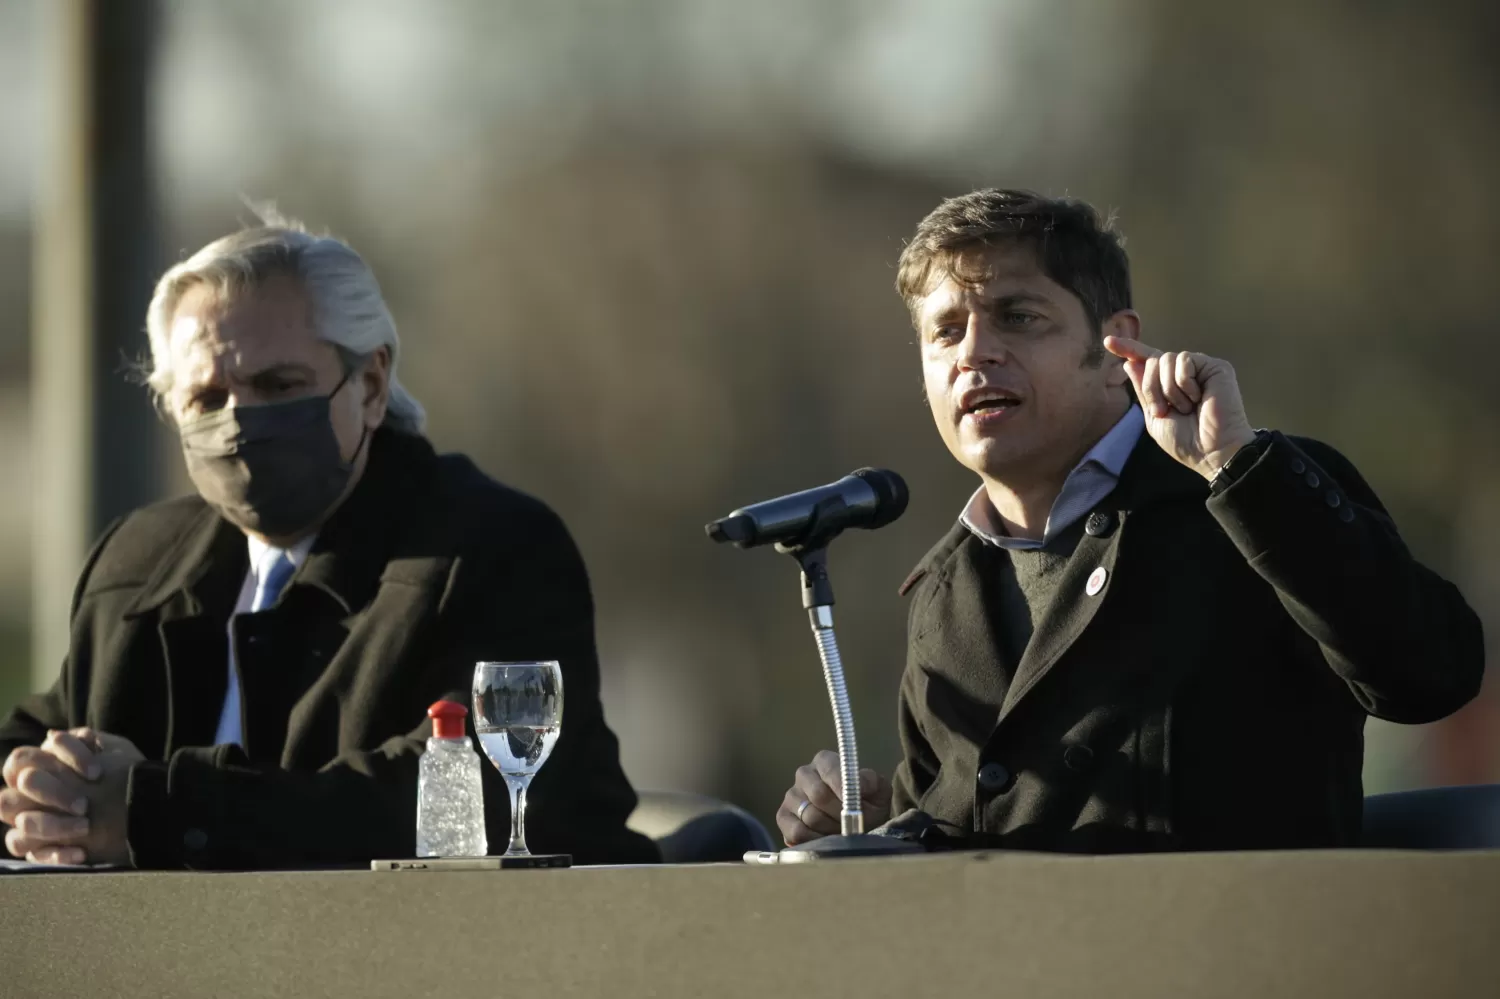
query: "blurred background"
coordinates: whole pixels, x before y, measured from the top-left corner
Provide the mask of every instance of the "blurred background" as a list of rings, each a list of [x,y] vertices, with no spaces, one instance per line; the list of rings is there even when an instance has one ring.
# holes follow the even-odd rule
[[[0,709],[56,674],[70,588],[91,533],[125,507],[188,489],[173,438],[121,371],[144,348],[143,308],[160,270],[251,217],[241,197],[263,200],[352,242],[380,275],[404,339],[403,378],[431,414],[431,439],[558,508],[581,543],[596,589],[606,708],[635,784],[717,793],[770,820],[795,767],[834,742],[830,715],[791,560],[709,544],[701,525],[738,505],[834,479],[860,464],[895,467],[912,483],[911,510],[891,529],[846,537],[833,551],[837,612],[865,763],[889,772],[898,757],[893,721],[906,615],[896,586],[955,517],[974,484],[943,448],[921,401],[915,339],[891,284],[902,241],[940,198],[992,184],[1076,195],[1119,214],[1149,342],[1225,355],[1237,365],[1253,422],[1326,439],[1350,455],[1382,496],[1418,557],[1459,585],[1500,642],[1500,402],[1494,372],[1500,91],[1500,8],[1487,0],[1204,3],[1199,0],[654,0],[524,3],[513,0],[0,1],[0,634]],[[1367,791],[1500,779],[1500,682],[1438,727],[1368,726]],[[93,260],[94,281],[68,281],[67,261]],[[82,34],[68,13],[93,8],[98,20]]]

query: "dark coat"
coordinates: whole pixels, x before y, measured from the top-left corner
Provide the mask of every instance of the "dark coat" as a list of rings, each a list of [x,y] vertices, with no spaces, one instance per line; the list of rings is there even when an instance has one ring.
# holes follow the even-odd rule
[[[1111,852],[1345,846],[1357,841],[1361,814],[1363,725],[1366,714],[1406,724],[1436,721],[1476,695],[1484,666],[1481,624],[1454,586],[1413,560],[1373,492],[1346,459],[1324,444],[1277,435],[1257,463],[1221,495],[1210,499],[1208,484],[1143,435],[1114,492],[1096,508],[1020,663],[1001,662],[995,589],[1006,554],[957,526],[921,563],[910,581],[908,661],[901,686],[899,721],[905,756],[894,781],[896,813],[916,806],[981,845],[1073,852]],[[1107,575],[1102,591],[1088,596],[1087,581],[1101,566]]]
[[[42,740],[47,729],[87,725],[131,739],[150,761],[132,769],[128,793],[128,834],[133,860],[141,867],[255,868],[354,863],[414,855],[417,759],[430,732],[425,708],[443,696],[469,706],[473,666],[477,660],[558,659],[564,672],[565,703],[563,733],[528,796],[527,835],[533,851],[570,852],[579,863],[656,861],[655,845],[624,827],[637,800],[619,764],[617,742],[602,714],[589,585],[583,562],[562,521],[543,503],[492,481],[461,455],[438,456],[424,439],[383,430],[373,435],[366,475],[319,533],[312,551],[272,609],[240,618],[235,628],[245,746],[212,745],[227,686],[227,623],[247,569],[246,538],[196,496],[153,505],[117,521],[94,549],[76,590],[69,656],[53,689],[27,700],[0,725],[0,755]],[[502,853],[509,838],[508,795],[492,764],[483,762],[490,851]]]

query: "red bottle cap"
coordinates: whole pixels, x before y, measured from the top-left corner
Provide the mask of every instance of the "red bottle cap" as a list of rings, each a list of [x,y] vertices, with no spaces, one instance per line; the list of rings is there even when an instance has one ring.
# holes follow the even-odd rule
[[[440,700],[428,707],[427,716],[433,720],[433,734],[435,738],[452,739],[465,738],[465,719],[469,710],[461,704],[447,700]]]

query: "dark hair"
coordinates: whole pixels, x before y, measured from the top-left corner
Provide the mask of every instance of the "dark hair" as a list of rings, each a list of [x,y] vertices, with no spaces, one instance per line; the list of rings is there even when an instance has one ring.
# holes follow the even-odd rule
[[[1132,306],[1128,259],[1112,216],[1102,219],[1092,204],[1073,198],[1048,198],[1029,191],[988,188],[945,200],[922,221],[899,258],[896,288],[914,314],[919,300],[929,292],[935,270],[973,281],[978,275],[959,275],[954,269],[963,255],[977,249],[1012,244],[1030,245],[1044,274],[1078,298],[1095,332],[1100,332],[1103,319]]]

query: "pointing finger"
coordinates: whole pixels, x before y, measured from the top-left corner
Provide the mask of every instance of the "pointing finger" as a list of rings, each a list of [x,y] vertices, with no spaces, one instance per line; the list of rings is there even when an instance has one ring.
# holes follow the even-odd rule
[[[1161,355],[1162,351],[1139,341],[1113,336],[1104,338],[1103,344],[1109,352],[1126,359],[1144,361]]]

